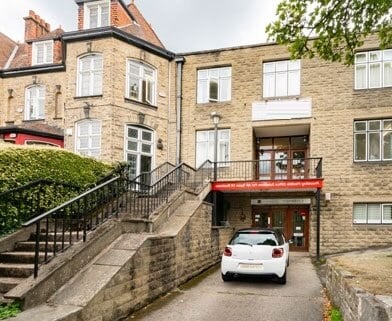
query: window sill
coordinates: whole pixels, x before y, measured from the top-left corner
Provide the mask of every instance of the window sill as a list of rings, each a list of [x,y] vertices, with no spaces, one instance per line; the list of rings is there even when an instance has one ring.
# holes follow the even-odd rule
[[[392,86],[387,87],[371,88],[355,89],[355,88],[353,89],[354,93],[354,95],[358,95],[366,93],[377,92],[384,91],[388,91],[392,89]]]
[[[45,118],[40,118],[42,119],[30,119],[32,120],[26,119],[21,122],[40,122],[45,121]]]
[[[292,95],[288,96],[280,96],[266,97],[262,97],[262,100],[267,102],[268,101],[274,101],[291,100],[298,100],[302,97],[299,95]]]
[[[199,106],[202,107],[207,106],[205,107],[212,106],[218,106],[231,105],[231,101],[232,103],[231,99],[230,101],[215,102],[215,101],[200,103],[195,103]]]
[[[101,98],[104,96],[101,94],[99,95],[95,95],[79,96],[75,96],[74,99],[75,100],[87,99],[92,98]]]
[[[358,165],[377,165],[388,164],[392,164],[392,160],[377,160],[373,161],[353,161],[353,164]]]
[[[125,97],[124,98],[124,102],[129,103],[133,103],[139,105],[156,110],[157,108],[158,110],[158,106],[149,104],[148,103],[140,102],[140,101]]]

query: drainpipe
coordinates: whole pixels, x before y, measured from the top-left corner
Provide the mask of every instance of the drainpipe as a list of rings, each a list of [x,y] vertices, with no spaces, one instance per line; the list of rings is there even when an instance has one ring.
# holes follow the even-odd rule
[[[182,112],[182,75],[183,65],[185,61],[185,57],[176,57],[175,60],[177,69],[176,74],[176,89],[177,87],[176,94],[176,165],[180,164],[181,160],[181,138],[182,126],[181,122]]]

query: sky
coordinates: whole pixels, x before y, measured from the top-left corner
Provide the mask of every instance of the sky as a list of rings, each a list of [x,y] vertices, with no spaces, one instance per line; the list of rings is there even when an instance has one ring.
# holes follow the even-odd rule
[[[266,25],[274,20],[276,8],[280,0],[135,0],[135,3],[145,18],[149,22],[160,39],[168,50],[178,53],[263,43],[267,41],[265,30]],[[0,0],[0,31],[14,40],[23,42],[24,34],[24,22],[23,17],[27,16],[30,9],[33,10],[50,24],[53,30],[60,26],[66,31],[73,31],[77,29],[77,6],[74,0],[14,0],[10,1]],[[132,0],[124,0],[127,5]]]

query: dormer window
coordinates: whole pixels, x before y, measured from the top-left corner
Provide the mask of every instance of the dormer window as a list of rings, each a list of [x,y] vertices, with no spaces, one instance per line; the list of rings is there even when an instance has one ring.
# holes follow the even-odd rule
[[[48,64],[53,63],[53,40],[49,40],[51,41],[46,41],[34,42],[32,46],[32,64],[35,65],[44,64]]]
[[[104,1],[92,2],[84,4],[84,29],[103,27],[109,25],[110,11],[110,1],[106,0]]]

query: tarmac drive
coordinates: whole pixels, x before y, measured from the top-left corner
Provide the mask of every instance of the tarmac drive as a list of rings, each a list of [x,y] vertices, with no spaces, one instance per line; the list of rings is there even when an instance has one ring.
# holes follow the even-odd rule
[[[316,272],[307,254],[295,253],[291,252],[290,257],[290,265],[288,269],[287,284],[281,285],[272,280],[265,279],[243,278],[228,282],[222,282],[219,268],[215,268],[209,273],[205,273],[199,281],[192,281],[184,286],[129,317],[126,321],[241,321],[245,320],[258,321],[322,321],[323,299],[322,287]]]

